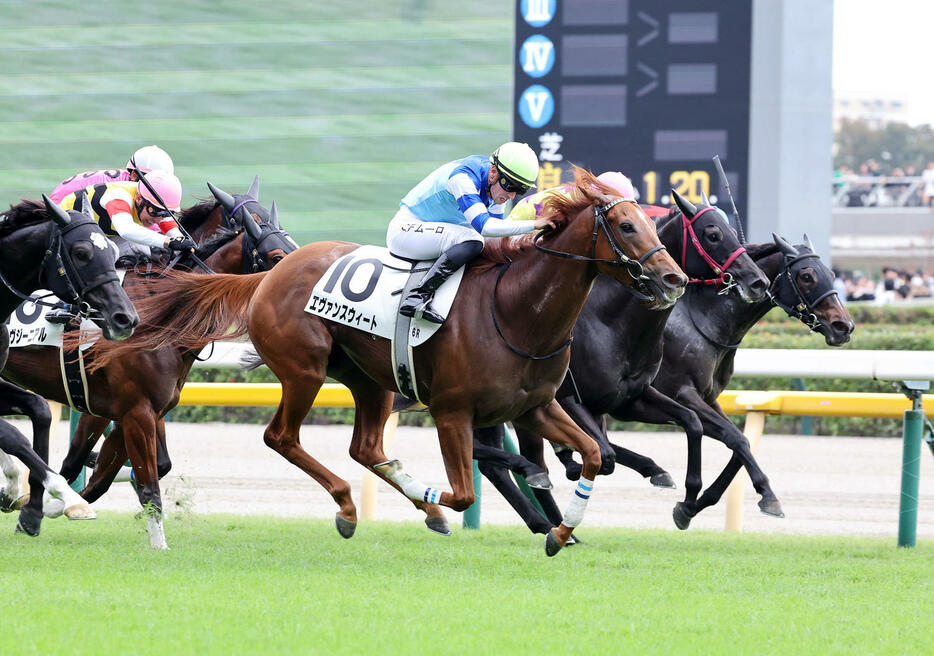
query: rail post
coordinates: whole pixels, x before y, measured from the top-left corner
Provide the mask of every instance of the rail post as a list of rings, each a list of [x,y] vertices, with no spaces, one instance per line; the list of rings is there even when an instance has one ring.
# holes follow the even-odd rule
[[[915,547],[916,537],[920,468],[921,444],[925,423],[925,415],[922,404],[922,391],[929,389],[930,381],[903,381],[900,388],[912,402],[912,409],[904,411],[902,469],[899,510],[898,547]]]
[[[743,502],[745,486],[749,479],[745,468],[741,468],[728,487],[726,506],[725,530],[741,532],[743,527]],[[744,433],[750,444],[750,450],[754,455],[763,434],[766,412],[747,412],[744,428]]]
[[[481,503],[481,476],[477,461],[473,459],[472,464],[473,485],[475,497],[475,502],[464,511],[462,524],[465,529],[480,529]]]

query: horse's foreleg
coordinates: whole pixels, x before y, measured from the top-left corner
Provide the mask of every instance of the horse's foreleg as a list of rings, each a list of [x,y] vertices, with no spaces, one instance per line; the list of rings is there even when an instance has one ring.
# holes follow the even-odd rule
[[[111,421],[107,418],[81,414],[75,429],[72,434],[68,452],[62,464],[60,472],[69,482],[74,482],[82,471],[94,446]]]
[[[600,450],[596,442],[578,427],[558,403],[553,399],[550,403],[529,413],[514,421],[515,425],[535,433],[551,441],[566,445],[578,451],[582,458],[582,473],[571,501],[565,511],[560,525],[549,533],[546,539],[546,555],[553,556],[566,544],[573,530],[582,521],[593,487],[593,482],[601,466]]]
[[[149,406],[138,406],[122,417],[120,425],[123,431],[124,442],[137,482],[137,494],[144,513],[147,517],[151,547],[157,549],[168,549],[163,526],[163,508],[156,461],[156,427],[157,417]]]
[[[0,512],[8,513],[18,509],[28,500],[29,488],[28,482],[29,470],[17,459],[10,456],[4,452],[0,451],[0,471],[2,471],[5,482],[0,489]]]
[[[574,423],[597,443],[600,451],[601,459],[600,475],[608,475],[614,472],[616,461],[616,453],[606,434],[603,414],[595,412],[579,402],[572,396],[562,397],[558,402]],[[580,475],[580,466],[571,459],[570,462],[564,462],[569,480],[576,480]]]
[[[755,489],[761,496],[758,506],[764,514],[779,517],[785,517],[780,503],[770,486],[768,479],[752,455],[748,440],[717,405],[711,406],[698,397],[685,404],[690,406],[699,416],[703,424],[704,434],[722,442],[733,451],[733,455],[723,471],[695,503],[695,513],[718,502],[741,466],[746,468]]]

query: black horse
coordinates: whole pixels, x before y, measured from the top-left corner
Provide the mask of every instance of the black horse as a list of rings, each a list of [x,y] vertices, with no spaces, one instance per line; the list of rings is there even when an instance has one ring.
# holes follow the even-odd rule
[[[665,327],[663,361],[652,387],[696,413],[703,427],[703,433],[721,441],[734,451],[730,461],[712,485],[698,498],[702,483],[700,473],[700,445],[695,437],[688,445],[689,451],[685,501],[677,503],[673,513],[674,521],[679,528],[686,529],[697,512],[717,502],[743,463],[742,451],[748,451],[748,441],[718,405],[717,398],[732,377],[735,352],[745,334],[776,304],[811,330],[823,334],[828,345],[839,346],[847,342],[854,328],[852,320],[833,288],[833,276],[805,237],[806,244],[792,246],[774,234],[773,243],[746,245],[747,252],[771,281],[766,299],[750,304],[731,296],[719,295],[714,288],[691,285],[676,305]],[[582,368],[589,363],[591,375],[578,381],[582,396],[586,398],[601,394],[601,385],[609,385],[615,378],[604,376],[603,357],[611,342],[605,341],[590,351],[591,360],[583,360],[583,349],[572,351],[572,368],[577,357]],[[647,475],[664,471],[651,459],[610,443],[603,428],[603,417],[598,417],[599,431],[595,437],[615,453],[617,463]],[[534,490],[535,495],[551,521],[561,516],[547,491]],[[571,479],[579,477],[580,466],[567,455],[559,454]],[[780,514],[781,510],[763,497],[759,507],[767,514]],[[522,443],[527,453],[538,445]]]
[[[699,440],[702,434],[701,422],[694,413],[666,396],[651,385],[662,361],[662,335],[671,310],[656,311],[646,308],[640,295],[626,290],[611,280],[597,278],[574,329],[574,342],[571,348],[570,374],[559,389],[555,397],[576,423],[600,444],[602,460],[601,475],[612,473],[617,454],[604,436],[603,415],[608,414],[619,418],[656,423],[674,423],[686,429],[690,440]],[[659,240],[680,260],[681,267],[691,280],[687,288],[702,287],[722,296],[736,290],[735,302],[749,304],[765,297],[769,282],[745,251],[723,213],[708,203],[698,209],[678,194],[672,192],[681,211],[673,211],[658,223]],[[536,489],[535,494],[549,514],[546,520],[510,483],[506,470],[494,463],[480,461],[480,470],[501,491],[510,489],[505,496],[534,532],[548,532],[558,511],[547,490]],[[520,449],[527,458],[544,467],[540,437],[518,430]],[[673,487],[670,477],[659,467],[646,474],[656,485]],[[488,431],[481,434],[475,433],[475,439],[490,442],[501,434]]]
[[[0,266],[0,314],[4,322],[0,328],[0,368],[7,361],[11,336],[7,321],[18,305],[37,289],[48,289],[98,326],[107,340],[122,340],[130,336],[139,320],[134,308],[120,284],[114,267],[116,253],[109,240],[91,216],[87,197],[82,195],[75,210],[65,211],[43,195],[43,202],[23,201],[0,216],[0,252],[4,253]],[[23,434],[6,421],[0,419],[0,450],[21,460],[30,471],[30,485],[41,499],[44,488],[70,519],[93,519],[94,515],[63,479],[48,467],[48,430],[35,432],[32,448]],[[9,383],[0,384],[0,415],[31,412],[51,421],[47,405],[36,403],[33,395]],[[9,509],[16,501],[9,494],[0,499],[0,508]],[[34,303],[51,304],[37,298]]]
[[[87,378],[87,404],[97,416],[84,415],[79,422],[62,470],[63,475],[73,479],[83,465],[94,443],[112,419],[119,424],[106,439],[96,470],[82,496],[91,503],[109,487],[116,473],[129,456],[139,483],[137,493],[144,508],[152,507],[156,514],[150,518],[150,534],[152,546],[165,547],[165,541],[160,514],[162,506],[158,480],[171,466],[164,440],[163,415],[177,403],[178,395],[197,353],[181,347],[130,353],[95,372],[91,364]],[[270,268],[297,247],[279,225],[275,203],[270,211],[257,202],[259,181],[255,180],[248,194],[233,196],[209,184],[216,200],[201,203],[183,212],[179,219],[201,243],[196,254],[214,270],[225,273],[249,273]],[[59,348],[43,346],[15,349],[1,375],[39,391],[45,396],[66,403],[70,400],[57,372]],[[33,535],[38,533],[41,516],[40,500],[34,499],[21,512],[20,522]],[[125,284],[134,296],[141,292],[152,273],[137,268],[127,273]]]

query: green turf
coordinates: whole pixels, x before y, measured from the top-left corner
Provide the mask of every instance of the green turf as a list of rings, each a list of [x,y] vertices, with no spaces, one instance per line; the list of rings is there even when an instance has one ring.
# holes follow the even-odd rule
[[[540,538],[519,527],[485,527],[479,531],[456,530],[452,538],[433,536],[419,523],[363,523],[349,542],[338,537],[330,521],[185,516],[166,521],[170,553],[150,552],[141,520],[107,512],[95,523],[46,522],[37,540],[12,535],[13,517],[0,521],[0,572],[4,586],[0,654],[122,653],[233,654],[408,654],[920,654],[929,652],[928,620],[934,587],[934,545],[924,542],[912,550],[895,548],[894,539],[816,538],[580,528],[586,543],[546,559]]]
[[[136,147],[156,142],[173,155],[188,205],[207,194],[207,179],[233,191],[243,191],[258,172],[264,201],[277,200],[282,223],[300,243],[333,237],[380,244],[400,198],[438,164],[470,154],[488,152],[511,136],[513,14],[494,0],[478,0],[467,4],[410,0],[392,3],[352,0],[311,3],[295,0],[259,5],[230,0],[206,4],[172,0],[143,6],[121,2],[94,2],[94,9],[70,2],[3,3],[4,38],[0,45],[0,206],[49,191],[62,179],[85,169],[121,167]]]

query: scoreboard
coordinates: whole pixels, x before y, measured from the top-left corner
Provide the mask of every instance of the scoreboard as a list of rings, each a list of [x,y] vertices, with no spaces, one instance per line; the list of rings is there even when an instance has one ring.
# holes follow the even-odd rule
[[[570,180],[570,164],[577,164],[597,173],[617,169],[631,178],[643,203],[668,204],[671,187],[696,203],[705,192],[713,199],[725,198],[711,157],[719,154],[741,216],[745,217],[749,152],[750,80],[752,0],[518,0],[516,4],[514,140],[529,143],[540,159],[539,190]]]

